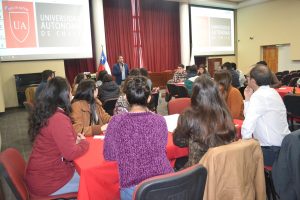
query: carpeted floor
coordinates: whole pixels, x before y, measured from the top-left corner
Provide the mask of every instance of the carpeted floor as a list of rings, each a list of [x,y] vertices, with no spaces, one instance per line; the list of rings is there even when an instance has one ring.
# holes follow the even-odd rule
[[[11,147],[18,149],[22,154],[26,161],[28,159],[32,146],[27,133],[28,129],[28,111],[24,108],[15,108],[11,109],[6,109],[5,113],[0,113],[0,147],[1,151]],[[167,104],[164,99],[164,90],[161,90],[160,93],[158,105],[157,112],[162,115],[167,115]],[[1,187],[0,190],[0,199],[11,200],[15,199],[14,195],[11,192],[8,187],[1,179],[4,196],[1,195]]]

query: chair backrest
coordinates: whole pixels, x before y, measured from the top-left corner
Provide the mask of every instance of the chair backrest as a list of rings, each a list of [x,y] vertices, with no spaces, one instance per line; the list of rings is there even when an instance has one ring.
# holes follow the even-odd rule
[[[276,74],[277,79],[278,79],[280,82],[282,78],[282,74]]]
[[[300,142],[300,129],[289,134],[283,139],[278,157],[275,161],[272,168],[272,175],[274,186],[278,195],[280,196],[280,199],[300,199],[300,189],[299,191],[300,183],[300,175],[299,171],[300,165],[300,148],[299,150]]]
[[[284,70],[286,71],[282,71],[283,76],[289,74],[289,70]]]
[[[178,98],[189,97],[188,91],[186,87],[184,86],[177,86],[177,91],[178,97],[177,95]]]
[[[169,92],[170,95],[174,97],[175,97],[179,94],[177,94],[177,89],[175,84],[167,84],[167,88]]]
[[[107,99],[103,104],[103,108],[108,114],[112,116],[113,115],[113,111],[115,107],[116,103],[118,99],[119,98],[114,98],[110,99]]]
[[[139,184],[136,188],[133,199],[136,200],[154,200],[167,199],[193,200],[198,200],[202,199],[207,175],[207,171],[202,165],[196,165],[181,171],[174,173],[159,176],[148,179]]]
[[[287,74],[283,76],[281,80],[283,86],[284,85],[288,85],[291,79],[292,78],[290,74]]]
[[[17,199],[20,200],[25,200],[29,199],[29,193],[26,186],[24,179],[23,180],[26,164],[26,163],[22,156],[16,149],[13,148],[9,148],[0,153],[0,172],[1,174],[4,178]]]
[[[0,153],[0,173],[3,178],[4,176],[4,178],[17,200],[37,200],[60,199],[72,199],[77,198],[77,193],[68,193],[59,195],[55,195],[50,197],[45,197],[37,196],[30,194],[27,188],[26,184],[24,180],[24,175],[26,166],[26,162],[22,156],[19,152],[19,151],[13,148],[9,148]]]
[[[286,107],[288,114],[292,114],[291,115],[300,117],[300,96],[296,95],[288,94],[289,95],[285,95],[283,98],[284,103]]]
[[[297,74],[297,77],[293,77],[290,81],[288,85],[288,86],[293,87],[297,86],[297,82],[300,77],[299,78]]]
[[[224,200],[241,199],[248,199],[265,200],[266,198],[264,167],[262,151],[259,143],[253,139],[241,140],[225,145],[209,149],[199,162],[201,164],[207,169],[208,173],[206,186],[203,199],[206,200],[216,200],[220,199]]]
[[[176,114],[181,114],[185,109],[191,105],[191,99],[189,98],[178,98],[176,99],[172,99],[172,100],[168,102],[168,113],[169,115]]]

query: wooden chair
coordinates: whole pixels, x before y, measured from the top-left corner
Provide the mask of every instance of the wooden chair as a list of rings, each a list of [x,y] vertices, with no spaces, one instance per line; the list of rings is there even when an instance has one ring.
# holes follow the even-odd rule
[[[33,103],[35,100],[35,92],[37,87],[35,86],[31,86],[33,87],[29,87],[25,89],[25,91],[26,101],[29,102]]]
[[[32,102],[25,101],[24,103],[23,101],[23,104],[26,110],[30,113],[33,111],[34,105]]]
[[[66,194],[58,195],[43,197],[36,196],[29,193],[25,182],[24,179],[24,174],[26,166],[26,162],[22,156],[16,149],[12,148],[9,148],[4,151],[0,153],[0,172],[2,177],[4,178],[17,200],[38,200],[61,199],[72,199],[77,198],[77,193],[70,193]]]
[[[194,200],[198,200],[202,199],[206,181],[207,173],[206,169],[200,165],[196,165],[181,171],[164,175],[158,176],[151,178],[147,179],[139,184],[136,188],[133,196],[133,200],[144,200],[167,199]]]
[[[168,103],[168,113],[169,115],[176,114],[181,114],[185,109],[191,105],[191,99],[189,98],[176,98],[178,99],[173,99],[169,102]]]

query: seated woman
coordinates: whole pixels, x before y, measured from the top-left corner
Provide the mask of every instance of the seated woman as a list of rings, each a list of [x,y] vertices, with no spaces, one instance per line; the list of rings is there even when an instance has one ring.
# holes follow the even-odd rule
[[[72,89],[72,95],[74,96],[76,93],[77,88],[80,82],[83,80],[87,79],[86,75],[84,73],[80,73],[75,77]]]
[[[108,74],[106,70],[102,70],[104,71],[97,72],[96,81],[96,85],[98,88],[102,85],[104,76],[107,74]]]
[[[120,94],[120,89],[118,85],[117,85],[115,81],[113,81],[112,76],[108,74],[105,74],[103,78],[103,81],[101,85],[98,89],[98,97],[103,104],[106,100],[114,98],[118,98]]]
[[[208,71],[207,70],[205,65],[201,64],[198,68],[198,76],[205,75],[209,77],[210,79],[211,77]]]
[[[185,168],[197,164],[210,147],[214,147],[230,143],[235,137],[235,127],[228,109],[224,100],[219,93],[217,85],[209,78],[206,76],[200,76],[195,80],[191,100],[191,107],[184,111],[178,118],[178,123],[173,135],[173,141],[175,145],[182,147],[187,147],[188,145],[189,151],[188,161],[184,166]]]
[[[118,163],[120,177],[121,195],[122,200],[132,199],[132,195],[137,184],[148,178],[159,175],[174,172],[166,155],[166,148],[168,136],[168,132],[165,119],[159,115],[148,111],[147,104],[150,99],[150,89],[147,83],[147,78],[140,76],[135,77],[129,77],[125,83],[126,96],[131,108],[128,113],[124,113],[114,116],[108,125],[104,142],[104,157],[106,160],[117,161]]]
[[[69,116],[71,108],[70,99],[71,98],[70,87],[66,80],[60,77],[56,77],[48,82],[44,91],[37,100],[29,119],[29,131],[28,131],[30,138],[33,143],[32,151],[28,161],[24,177],[30,193],[39,196],[46,196],[64,194],[78,191],[79,181],[79,176],[75,169],[74,165],[72,161],[85,153],[88,149],[89,145],[84,136],[73,129],[70,117]]]
[[[229,110],[233,119],[239,119],[243,120],[244,119],[243,110],[244,109],[243,98],[241,92],[236,88],[232,86],[232,78],[230,72],[226,70],[215,71],[214,80],[219,85],[219,89],[221,93],[227,104]]]
[[[72,111],[71,116],[73,120],[73,126],[76,132],[80,132],[85,134],[85,136],[90,136],[101,133],[106,125],[109,121],[111,117],[102,107],[102,104],[98,98],[97,99],[98,90],[93,80],[84,80],[79,84],[75,95],[72,101]]]
[[[125,85],[127,79],[125,79],[125,80],[121,86],[121,94],[118,99],[116,103],[114,111],[114,115],[120,114],[126,112],[128,112],[129,108],[129,104],[126,98],[126,93],[124,85]],[[140,70],[138,68],[134,68],[129,72],[129,76],[128,77],[140,76],[141,74]]]

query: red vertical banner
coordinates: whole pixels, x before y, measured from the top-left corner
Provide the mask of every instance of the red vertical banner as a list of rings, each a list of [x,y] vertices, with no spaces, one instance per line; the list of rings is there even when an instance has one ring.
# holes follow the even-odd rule
[[[2,2],[3,10],[4,21],[6,41],[6,48],[13,48],[32,47],[36,47],[36,39],[35,28],[34,17],[33,2],[22,2],[6,1]]]

